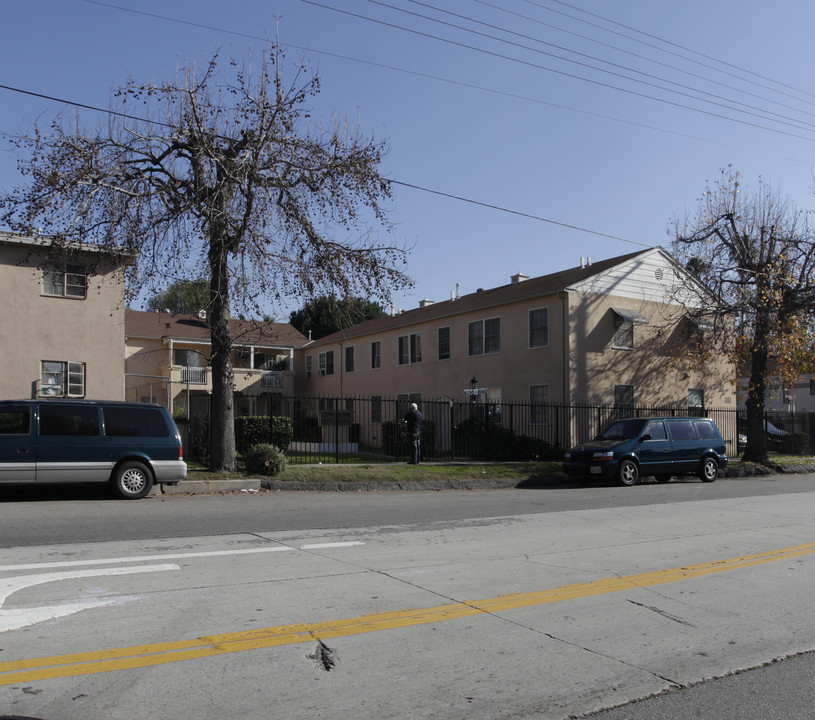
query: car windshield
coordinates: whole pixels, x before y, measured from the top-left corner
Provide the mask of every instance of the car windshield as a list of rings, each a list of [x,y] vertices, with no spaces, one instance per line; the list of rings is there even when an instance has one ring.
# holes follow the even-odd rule
[[[640,419],[630,419],[616,422],[600,435],[598,439],[609,440],[615,439],[622,440],[634,438],[639,435],[643,428],[645,421]]]

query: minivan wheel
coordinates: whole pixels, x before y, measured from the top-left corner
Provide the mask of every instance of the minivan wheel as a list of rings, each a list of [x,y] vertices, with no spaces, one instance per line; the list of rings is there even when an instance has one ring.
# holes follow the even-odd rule
[[[618,470],[618,479],[619,483],[625,486],[632,486],[637,483],[639,475],[639,469],[636,463],[630,460],[623,460],[620,464]]]
[[[698,475],[703,482],[712,482],[717,479],[719,468],[718,463],[715,458],[709,456],[703,459]]]
[[[153,478],[151,472],[143,463],[136,461],[129,461],[122,464],[115,469],[113,479],[113,486],[117,495],[126,499],[137,499],[145,497],[150,491],[153,485]]]

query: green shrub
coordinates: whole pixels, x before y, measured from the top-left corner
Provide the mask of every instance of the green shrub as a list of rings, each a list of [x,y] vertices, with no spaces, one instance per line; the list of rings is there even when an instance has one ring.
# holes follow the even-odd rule
[[[274,445],[267,443],[254,444],[246,450],[243,455],[246,471],[251,474],[257,474],[265,476],[274,476],[284,471],[287,466],[287,460],[282,451]]]
[[[252,446],[263,443],[269,443],[284,451],[288,448],[293,438],[293,429],[291,419],[287,417],[253,416],[242,416],[235,419],[235,438],[237,451],[242,453]]]

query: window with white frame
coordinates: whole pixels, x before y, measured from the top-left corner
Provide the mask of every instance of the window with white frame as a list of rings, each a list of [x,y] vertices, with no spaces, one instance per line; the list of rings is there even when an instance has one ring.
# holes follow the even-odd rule
[[[501,347],[500,328],[500,318],[492,318],[490,319],[476,321],[468,323],[468,352],[469,356],[473,356],[496,353],[500,352]]]
[[[43,268],[42,291],[44,295],[79,298],[85,298],[87,291],[87,276],[85,267],[81,265],[66,265],[64,269]]]
[[[530,424],[549,424],[549,410],[548,406],[549,400],[549,385],[532,385],[529,390],[530,410]]]
[[[450,348],[450,326],[438,328],[438,360],[448,359],[451,357]]]
[[[548,308],[537,308],[529,311],[528,317],[529,337],[529,348],[547,347],[549,343]]]
[[[350,346],[345,348],[345,372],[350,373],[354,372],[354,346]]]
[[[318,361],[319,375],[322,376],[334,375],[334,351],[330,350],[318,354]]]
[[[381,341],[375,341],[371,343],[371,369],[379,369],[381,366]]]
[[[41,361],[41,373],[39,395],[49,397],[85,397],[86,372],[85,363],[68,361]]]
[[[398,337],[398,365],[404,365],[420,363],[422,359],[421,350],[421,332]]]

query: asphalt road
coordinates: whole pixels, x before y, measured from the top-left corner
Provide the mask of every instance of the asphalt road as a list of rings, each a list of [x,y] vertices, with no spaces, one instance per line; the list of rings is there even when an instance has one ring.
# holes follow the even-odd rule
[[[63,489],[51,495],[6,494],[0,507],[0,713],[53,720],[136,720],[159,717],[261,720],[276,718],[567,718],[801,718],[811,718],[815,628],[808,605],[815,589],[815,476],[784,476],[775,478],[685,482],[627,488],[546,486],[521,490],[429,493],[281,493],[156,497],[136,502],[110,500],[96,491]]]

